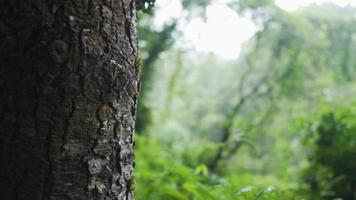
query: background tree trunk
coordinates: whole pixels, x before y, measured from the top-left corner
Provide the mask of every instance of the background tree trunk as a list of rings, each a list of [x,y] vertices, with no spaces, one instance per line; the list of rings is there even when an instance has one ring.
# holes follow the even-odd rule
[[[0,0],[0,128],[1,132],[0,143],[1,158],[0,171],[0,199],[8,200],[17,199],[35,200],[48,199],[55,200],[96,199],[132,199],[133,136],[138,87],[137,73],[134,66],[137,50],[136,15],[134,0]]]

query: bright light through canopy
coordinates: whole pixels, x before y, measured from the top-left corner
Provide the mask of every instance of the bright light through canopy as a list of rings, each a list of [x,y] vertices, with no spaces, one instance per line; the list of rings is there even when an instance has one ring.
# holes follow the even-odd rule
[[[191,46],[196,50],[202,52],[212,52],[225,59],[234,59],[238,57],[243,43],[245,42],[253,36],[257,29],[251,20],[241,17],[233,10],[224,4],[228,0],[217,0],[207,7],[207,16],[206,21],[198,17],[193,17],[186,26],[180,26],[181,30],[184,34],[184,41],[188,43],[182,46]],[[182,7],[179,0],[157,0],[157,9],[155,23],[159,28],[167,20],[173,17],[179,17],[182,11]],[[274,0],[277,6],[287,11],[293,11],[303,6],[307,6],[314,3],[318,4],[327,3],[333,3],[342,6],[356,6],[356,0]]]

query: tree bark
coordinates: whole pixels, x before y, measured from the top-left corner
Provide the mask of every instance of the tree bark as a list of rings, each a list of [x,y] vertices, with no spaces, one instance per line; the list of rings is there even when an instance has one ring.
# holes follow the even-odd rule
[[[0,159],[0,199],[13,200],[77,200],[86,199],[90,200],[133,199],[132,184],[133,153],[134,141],[133,135],[138,91],[138,80],[135,62],[137,51],[136,14],[135,0],[0,0]]]

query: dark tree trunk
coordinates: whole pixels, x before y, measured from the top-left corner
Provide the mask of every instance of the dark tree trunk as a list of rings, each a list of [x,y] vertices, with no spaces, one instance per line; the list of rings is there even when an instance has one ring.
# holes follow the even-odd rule
[[[132,199],[133,136],[138,86],[137,73],[134,66],[137,50],[135,0],[0,0],[0,144],[1,158],[0,171],[0,200],[65,200]]]

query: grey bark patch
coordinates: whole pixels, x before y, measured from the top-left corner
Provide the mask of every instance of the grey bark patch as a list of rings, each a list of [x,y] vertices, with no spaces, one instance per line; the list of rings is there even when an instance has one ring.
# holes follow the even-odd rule
[[[112,18],[112,12],[110,8],[106,6],[103,5],[102,8],[102,17],[110,19]]]
[[[102,143],[95,146],[93,150],[95,155],[106,158],[106,157],[110,156],[110,155],[112,151],[112,150],[111,146],[106,143]]]
[[[88,161],[88,169],[90,174],[95,175],[101,173],[104,167],[108,164],[108,160],[104,159],[92,159]]]
[[[94,178],[92,178],[89,185],[88,184],[88,189],[89,191],[94,190],[98,191],[100,193],[104,193],[106,189],[105,185],[101,182],[98,180]]]

